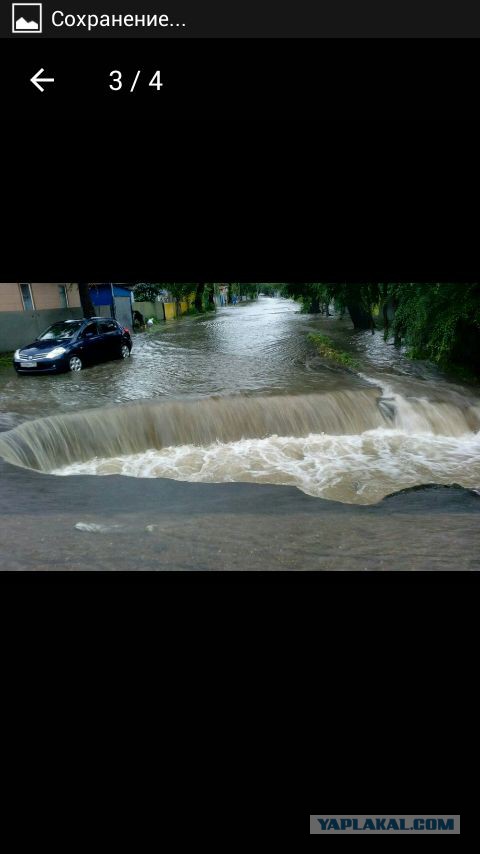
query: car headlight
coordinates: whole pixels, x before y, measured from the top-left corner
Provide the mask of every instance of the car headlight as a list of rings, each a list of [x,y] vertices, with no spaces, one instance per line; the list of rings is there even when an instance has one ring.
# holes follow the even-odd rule
[[[14,354],[14,360],[19,360],[20,358],[20,349],[17,349]]]
[[[45,354],[46,359],[47,358],[56,358],[62,355],[67,352],[65,348],[63,347],[57,347]]]

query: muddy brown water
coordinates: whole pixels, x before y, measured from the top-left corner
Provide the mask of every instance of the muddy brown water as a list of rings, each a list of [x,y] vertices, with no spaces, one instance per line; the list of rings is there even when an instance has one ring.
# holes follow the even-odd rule
[[[160,568],[342,569],[477,568],[479,548],[480,472],[480,396],[477,389],[452,383],[432,367],[411,361],[376,334],[353,332],[348,319],[306,317],[290,301],[262,298],[257,302],[221,309],[216,314],[174,322],[136,336],[132,359],[98,366],[76,375],[18,378],[10,368],[0,372],[0,433],[3,562],[17,561],[16,568],[57,566],[113,568]],[[357,359],[358,371],[346,371],[319,358],[308,341],[308,331],[323,331]]]

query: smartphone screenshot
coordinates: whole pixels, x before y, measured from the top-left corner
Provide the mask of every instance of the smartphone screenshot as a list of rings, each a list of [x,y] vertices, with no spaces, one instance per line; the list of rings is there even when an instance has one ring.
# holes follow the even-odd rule
[[[216,0],[181,0],[163,6],[106,0],[93,8],[84,2],[47,0],[39,3],[3,3],[0,18],[2,53],[2,108],[4,120],[27,122],[78,121],[131,123],[143,122],[250,121],[306,120],[311,121],[475,119],[477,108],[470,86],[476,75],[475,40],[480,34],[475,4],[468,2],[442,7],[424,0],[420,3],[332,0],[278,4],[269,0],[221,3]],[[461,38],[462,48],[453,60],[454,47]]]
[[[404,178],[419,187],[414,158],[431,163],[447,139],[472,136],[469,121],[478,107],[444,62],[432,77],[419,58],[448,50],[444,37],[476,34],[468,16],[417,16],[344,3],[307,4],[281,9],[273,4],[176,3],[166,7],[104,3],[97,8],[48,2],[2,6],[3,116],[8,120],[13,204],[10,279],[0,285],[0,449],[4,505],[8,510],[2,542],[4,568],[27,570],[126,570],[375,572],[479,569],[480,454],[479,335],[480,290],[475,270],[449,268],[433,259],[414,270],[408,241],[393,251],[361,210],[371,202],[391,244],[402,234],[393,224],[398,188],[392,188],[383,218],[375,184]],[[39,526],[38,489],[48,497],[43,537],[34,536]],[[460,65],[465,79],[474,57],[467,39]],[[333,178],[335,211],[321,196]],[[174,187],[172,206],[165,200],[169,180]],[[46,524],[50,513],[62,524]]]
[[[179,699],[163,672],[171,666],[188,686],[188,713],[198,699],[216,721],[222,712],[231,732],[198,739],[223,751],[239,781],[243,737],[249,762],[243,794],[262,787],[241,817],[248,825],[306,834],[305,804],[391,809],[404,803],[425,811],[416,814],[310,815],[310,833],[456,834],[467,832],[468,816],[434,811],[461,807],[467,727],[469,651],[474,649],[480,554],[480,273],[478,261],[478,24],[475,5],[332,0],[313,3],[120,0],[48,0],[38,3],[3,2],[0,12],[0,106],[2,121],[2,198],[0,310],[0,580],[6,591],[4,610],[18,613],[10,643],[26,633],[25,602],[29,597],[43,622],[30,650],[55,626],[55,648],[71,649],[57,623],[80,610],[77,635],[83,645],[97,610],[108,633],[109,661],[132,659],[135,673],[149,648],[156,658],[146,682],[161,681],[161,707]],[[141,646],[139,654],[118,652],[125,637]],[[220,698],[207,686],[211,667]]]

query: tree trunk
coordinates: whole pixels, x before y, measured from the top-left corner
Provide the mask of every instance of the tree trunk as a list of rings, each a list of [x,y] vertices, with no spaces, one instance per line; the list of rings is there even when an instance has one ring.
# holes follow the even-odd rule
[[[318,297],[312,297],[309,309],[309,313],[320,313],[320,302]]]
[[[371,312],[368,310],[360,303],[348,303],[347,306],[349,313],[355,329],[374,329],[374,321]]]
[[[95,316],[95,310],[90,296],[89,283],[83,282],[79,282],[78,285],[79,292],[82,310],[83,310],[84,317],[91,317]]]
[[[212,285],[208,290],[208,304],[209,310],[215,310],[216,308],[214,297],[214,286]]]
[[[397,299],[391,296],[390,298],[385,300],[383,304],[383,315],[385,328],[388,333],[393,322],[395,318],[395,314],[398,307]]]
[[[195,307],[198,312],[203,312],[203,294],[205,283],[202,282],[197,284],[196,288],[195,297]]]
[[[389,320],[388,309],[388,305],[386,301],[384,301],[382,309],[384,322],[384,326],[387,333],[388,333],[390,324]]]

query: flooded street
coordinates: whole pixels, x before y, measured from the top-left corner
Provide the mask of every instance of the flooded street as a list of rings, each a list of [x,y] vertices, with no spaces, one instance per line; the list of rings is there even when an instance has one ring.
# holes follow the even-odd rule
[[[144,559],[147,564],[154,559],[151,544],[161,538],[165,567],[193,568],[195,549],[185,557],[186,543],[175,542],[183,557],[175,558],[166,546],[176,525],[161,500],[162,489],[190,510],[180,525],[184,537],[197,544],[205,537],[205,568],[222,568],[251,547],[259,562],[250,568],[408,568],[408,547],[391,510],[414,519],[413,507],[421,507],[423,531],[412,534],[410,546],[417,556],[417,568],[447,568],[461,544],[470,543],[461,568],[472,568],[478,555],[480,519],[480,394],[478,389],[450,382],[433,367],[411,361],[383,340],[383,333],[353,332],[349,318],[301,315],[298,304],[273,297],[222,308],[215,313],[186,318],[135,335],[131,360],[111,362],[72,375],[17,377],[11,368],[0,369],[0,455],[4,463],[4,483],[38,483],[44,495],[67,496],[73,482],[85,497],[85,509],[102,508],[102,491],[108,520],[102,530],[75,528],[75,524],[94,525],[88,514],[63,506],[75,543],[95,540],[99,561],[109,562],[107,541],[114,543],[129,533],[149,543]],[[354,371],[322,360],[308,339],[309,332],[323,332],[358,361]],[[418,492],[386,497],[417,486],[437,485],[453,489],[425,491],[431,495],[432,514]],[[314,517],[337,514],[342,530],[321,533]],[[380,554],[372,525],[392,527]],[[442,540],[440,562],[426,544]],[[209,563],[207,545],[213,538],[224,544],[213,548]],[[198,521],[191,521],[200,509],[205,514],[200,533]],[[264,531],[270,530],[278,548],[265,541]],[[240,534],[236,514],[247,514]],[[201,496],[201,508],[193,509],[192,496]],[[115,495],[124,495],[125,506],[115,506]],[[138,499],[142,492],[150,496],[148,505]],[[218,530],[220,514],[226,548]],[[447,514],[439,530],[439,514]]]
[[[319,322],[299,313],[299,307],[290,300],[261,298],[257,301],[222,308],[213,313],[161,324],[148,331],[135,335],[131,360],[123,364],[110,362],[87,370],[78,375],[40,376],[35,378],[34,393],[30,381],[18,380],[13,371],[4,370],[0,376],[0,419],[13,411],[19,420],[86,408],[171,397],[182,399],[245,393],[307,393],[330,387],[335,389],[341,381],[341,376],[325,371],[320,384],[317,373],[312,374],[306,357],[310,349],[307,340],[308,332],[317,329]]]

